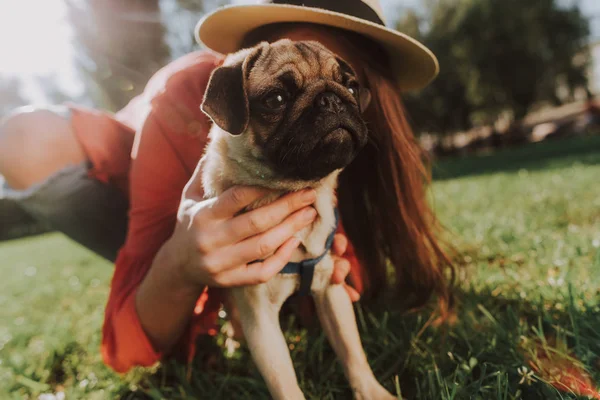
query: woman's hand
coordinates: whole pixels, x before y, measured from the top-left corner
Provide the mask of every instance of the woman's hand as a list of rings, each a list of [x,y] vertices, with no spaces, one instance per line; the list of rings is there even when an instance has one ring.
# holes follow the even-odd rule
[[[142,327],[150,339],[155,349],[162,351],[169,349],[185,329],[199,296],[206,286],[229,287],[255,284],[268,281],[286,265],[299,243],[294,237],[297,232],[314,221],[316,212],[312,205],[316,199],[316,191],[310,190],[289,194],[268,205],[246,213],[238,215],[245,207],[266,195],[268,191],[256,188],[239,186],[229,189],[215,199],[204,200],[198,170],[184,189],[174,233],[157,254],[147,275],[138,289],[136,297],[136,308]],[[349,263],[341,257],[348,243],[343,236],[338,235],[334,242],[335,270],[332,282],[341,283],[349,271]],[[351,299],[356,300],[359,295],[351,288],[346,286]]]
[[[285,266],[299,244],[299,240],[293,236],[299,231],[313,222],[316,217],[316,212],[312,205],[316,199],[316,192],[311,189],[289,194],[266,206],[238,215],[244,208],[268,194],[268,190],[251,187],[237,186],[226,191],[216,198],[203,200],[199,177],[195,176],[186,187],[178,215],[178,222],[174,232],[168,243],[170,252],[176,259],[174,264],[179,266],[182,282],[196,286],[230,287],[263,283],[269,280]]]
[[[183,332],[193,314],[199,296],[207,286],[226,287],[255,284],[268,281],[284,267],[299,243],[293,236],[301,229],[313,222],[317,214],[312,205],[317,197],[313,189],[287,195],[269,205],[238,215],[245,207],[266,195],[268,191],[260,189],[240,186],[229,189],[215,199],[204,200],[200,175],[198,168],[184,189],[174,232],[161,248],[154,259],[148,273],[137,290],[136,299],[136,310],[142,326],[156,350],[163,351],[170,349]]]
[[[341,234],[336,234],[334,238],[332,249],[334,262],[334,270],[331,279],[331,284],[343,284],[352,302],[357,302],[360,298],[360,294],[352,287],[345,283],[345,280],[350,271],[351,266],[349,261],[343,257],[347,249],[348,241],[345,235]]]

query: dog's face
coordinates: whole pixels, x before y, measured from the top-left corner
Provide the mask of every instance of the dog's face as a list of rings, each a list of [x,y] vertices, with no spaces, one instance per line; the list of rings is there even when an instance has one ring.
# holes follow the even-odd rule
[[[350,65],[318,43],[311,41],[293,42],[289,40],[281,40],[271,44],[264,43],[229,57],[224,64],[213,72],[206,93],[202,108],[220,128],[232,135],[247,135],[245,142],[252,148],[248,150],[283,178],[301,180],[318,180],[338,169],[345,168],[367,142],[367,128],[360,114],[370,102],[369,90],[360,86],[356,74]]]

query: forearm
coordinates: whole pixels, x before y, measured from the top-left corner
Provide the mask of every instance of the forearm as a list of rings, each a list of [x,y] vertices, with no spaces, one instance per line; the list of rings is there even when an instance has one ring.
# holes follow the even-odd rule
[[[172,254],[169,248],[168,241],[157,254],[148,273],[137,290],[136,297],[136,310],[142,327],[156,350],[160,352],[167,351],[174,345],[181,336],[192,316],[194,308],[203,288],[184,281],[178,273],[179,269],[178,262]]]

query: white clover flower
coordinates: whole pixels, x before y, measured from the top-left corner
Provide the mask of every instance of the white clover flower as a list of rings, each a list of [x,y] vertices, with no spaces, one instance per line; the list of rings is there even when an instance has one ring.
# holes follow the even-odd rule
[[[65,395],[64,392],[60,391],[54,394],[50,393],[41,394],[38,396],[38,400],[63,400],[65,399]]]
[[[529,370],[526,366],[522,366],[517,369],[518,374],[521,376],[521,380],[519,381],[519,385],[525,383],[529,385],[536,380],[534,376],[534,372]]]

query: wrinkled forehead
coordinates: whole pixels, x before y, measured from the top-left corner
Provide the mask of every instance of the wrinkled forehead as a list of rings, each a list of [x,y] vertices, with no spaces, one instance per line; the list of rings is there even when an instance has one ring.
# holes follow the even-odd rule
[[[267,86],[281,80],[285,84],[292,84],[299,89],[307,84],[318,79],[325,79],[338,81],[342,80],[342,71],[334,53],[333,53],[317,42],[302,41],[294,42],[287,40],[283,40],[267,46],[252,68],[248,78],[250,86],[259,87]]]

